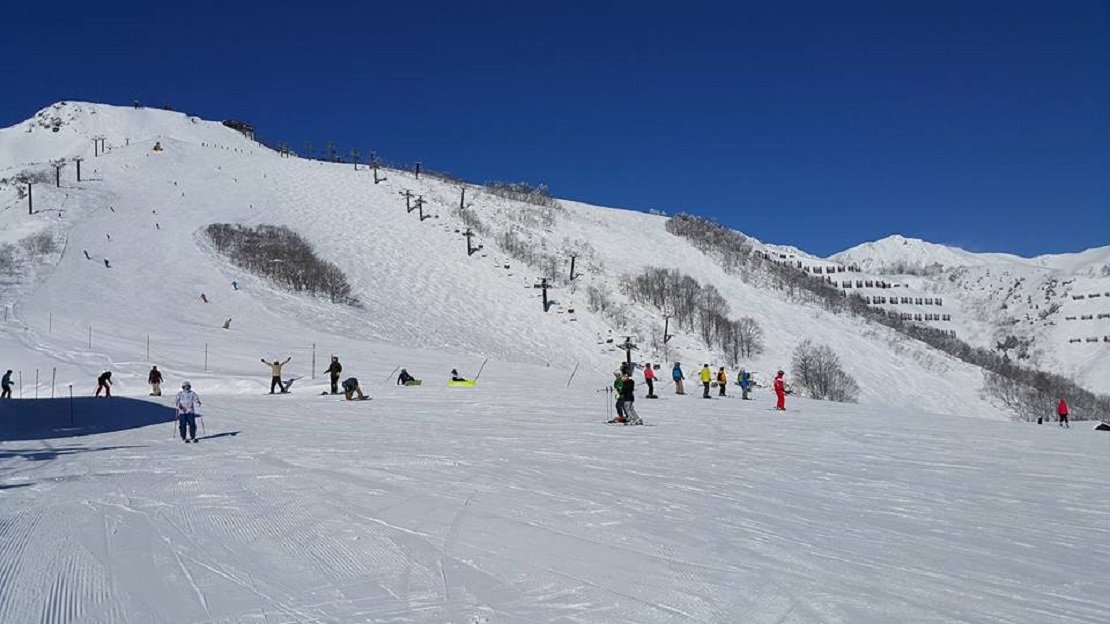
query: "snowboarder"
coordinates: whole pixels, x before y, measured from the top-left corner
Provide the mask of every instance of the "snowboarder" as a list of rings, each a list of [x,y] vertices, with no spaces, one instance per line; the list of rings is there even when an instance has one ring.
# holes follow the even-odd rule
[[[163,380],[161,372],[154,365],[148,375],[148,383],[151,385],[152,389],[150,396],[162,396],[161,387]]]
[[[96,398],[100,396],[101,390],[104,390],[106,397],[111,397],[111,371],[106,371],[99,376],[97,380],[98,385],[95,394]]]
[[[179,430],[182,440],[187,443],[191,442],[195,443],[198,441],[196,437],[196,407],[202,405],[198,395],[191,390],[191,384],[188,380],[182,383],[182,390],[177,394],[176,402]],[[188,428],[188,438],[186,434]]]
[[[105,258],[103,261],[106,268],[111,268],[110,265],[109,260]]]
[[[457,369],[452,369],[451,374],[451,381],[457,382],[468,381],[464,378],[459,375]]]
[[[279,362],[276,356],[273,362],[269,362],[262,358],[261,357],[261,362],[271,367],[272,375],[270,390],[270,394],[274,394],[274,390],[275,386],[279,388],[281,393],[288,393],[287,387],[283,385],[281,377],[282,367],[291,360],[291,356],[284,361]]]
[[[201,293],[200,297],[203,302],[207,304],[209,301],[205,293]]]
[[[330,379],[330,394],[338,394],[339,377],[342,370],[342,366],[339,361],[337,356],[332,356],[330,364],[326,371],[329,373]]]
[[[234,291],[238,291],[239,290],[239,286],[237,282],[238,281],[234,281],[230,283]]]
[[[653,390],[655,375],[651,363],[646,363],[644,370],[644,379],[648,389],[648,392],[645,398],[653,399],[658,398],[654,393],[654,388]]]
[[[1068,420],[1069,412],[1068,406],[1065,399],[1061,398],[1057,408],[1059,426],[1063,427],[1070,428],[1069,418]]]
[[[366,400],[368,397],[363,392],[356,377],[352,377],[343,381],[342,385],[345,397],[348,401],[353,400],[353,397],[357,392],[358,400]]]
[[[232,321],[232,318],[228,318],[224,323],[222,327],[224,328],[222,329],[228,330],[230,329],[230,325]]]
[[[624,373],[621,379],[622,385],[620,391],[620,395],[623,401],[624,416],[626,424],[635,425],[639,425],[643,424],[634,407],[635,395],[634,397],[635,384],[629,373]]]
[[[724,367],[720,367],[717,373],[716,379],[718,384],[719,390],[719,396],[724,397],[726,396],[727,378],[727,374]]]
[[[685,395],[683,381],[685,378],[681,369],[679,362],[676,362],[673,367],[672,372],[672,377],[675,384],[677,395]]]
[[[712,379],[712,373],[708,364],[706,362],[700,372],[700,379],[703,385],[703,398],[710,399],[710,387]]]
[[[784,371],[780,370],[779,369],[774,380],[774,388],[777,398],[776,410],[785,411],[785,394],[786,394],[784,378]]]
[[[0,398],[12,398],[11,385],[11,376],[13,371],[9,369],[6,372],[0,380],[0,387],[2,387],[2,392],[0,392]]]
[[[407,369],[402,368],[398,376],[397,381],[397,385],[405,385],[411,381],[415,381],[415,379],[412,375],[408,373]]]

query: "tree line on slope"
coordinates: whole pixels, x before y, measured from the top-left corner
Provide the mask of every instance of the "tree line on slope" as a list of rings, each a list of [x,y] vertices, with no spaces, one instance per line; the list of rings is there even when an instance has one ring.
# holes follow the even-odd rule
[[[854,315],[885,326],[984,370],[986,394],[1012,410],[1016,417],[1031,420],[1053,412],[1044,410],[1045,405],[1053,404],[1065,396],[1073,409],[1074,420],[1105,418],[1110,412],[1110,397],[1093,393],[1062,376],[1017,365],[1007,356],[985,348],[971,346],[948,332],[935,328],[911,323],[867,304],[859,294],[846,294],[824,280],[784,264],[773,262],[756,253],[748,239],[741,234],[709,220],[680,213],[668,220],[667,231],[688,240],[696,247],[717,260],[728,273],[738,276],[746,282],[778,289],[794,302],[815,304],[833,313]]]
[[[312,295],[324,295],[333,302],[358,306],[358,300],[351,293],[351,287],[344,273],[337,265],[319,258],[310,244],[296,232],[284,226],[267,225],[263,224],[253,227],[224,223],[210,225],[205,229],[205,233],[217,251],[240,267],[296,292],[305,292]]]

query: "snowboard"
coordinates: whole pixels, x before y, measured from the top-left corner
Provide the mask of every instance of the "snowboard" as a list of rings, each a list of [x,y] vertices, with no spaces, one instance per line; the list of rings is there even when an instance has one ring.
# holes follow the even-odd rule
[[[422,380],[411,380],[406,382],[402,385],[407,386],[418,386],[422,385]]]

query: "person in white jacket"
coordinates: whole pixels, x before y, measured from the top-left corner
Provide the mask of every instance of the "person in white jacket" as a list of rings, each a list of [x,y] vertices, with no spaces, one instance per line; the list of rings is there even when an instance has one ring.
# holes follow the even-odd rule
[[[196,443],[196,408],[202,405],[198,395],[192,391],[190,381],[183,381],[182,390],[177,394],[176,401],[177,414],[180,434],[183,441],[187,443],[191,442]],[[188,428],[188,437],[186,434]]]

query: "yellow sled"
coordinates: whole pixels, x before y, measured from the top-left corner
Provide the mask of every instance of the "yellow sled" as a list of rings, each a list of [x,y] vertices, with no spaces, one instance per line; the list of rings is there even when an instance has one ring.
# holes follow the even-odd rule
[[[476,380],[465,380],[463,381],[448,381],[447,384],[448,386],[467,387],[472,387],[476,385]]]

